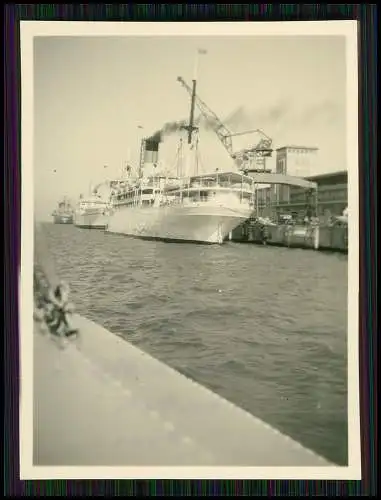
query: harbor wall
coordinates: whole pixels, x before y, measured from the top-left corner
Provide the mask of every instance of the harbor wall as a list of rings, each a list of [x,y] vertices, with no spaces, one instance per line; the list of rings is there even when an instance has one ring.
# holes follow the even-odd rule
[[[292,248],[304,248],[308,249],[344,252],[348,252],[348,228],[345,226],[320,226],[298,225],[266,225],[246,223],[238,227],[231,233],[231,241],[242,242],[248,242],[258,244],[265,244],[271,246],[280,246]]]
[[[285,466],[322,467],[334,465],[267,424],[147,354],[123,339],[84,317],[74,316],[74,322],[81,334],[79,341],[69,342],[64,350],[47,334],[43,335],[35,322],[34,347],[34,416],[33,465],[48,466],[159,466]]]

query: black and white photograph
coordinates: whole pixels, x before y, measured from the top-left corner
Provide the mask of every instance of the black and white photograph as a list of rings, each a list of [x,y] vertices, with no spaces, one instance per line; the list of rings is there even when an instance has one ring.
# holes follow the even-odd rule
[[[357,30],[355,22],[182,23],[35,22],[21,22],[22,120],[22,222],[21,335],[22,390],[21,413],[21,474],[24,479],[85,478],[357,479],[361,477],[358,364],[358,247]]]

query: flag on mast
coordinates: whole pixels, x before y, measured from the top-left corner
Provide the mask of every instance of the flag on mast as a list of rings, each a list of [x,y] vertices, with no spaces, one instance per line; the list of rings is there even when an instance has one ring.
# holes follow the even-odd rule
[[[198,54],[203,55],[207,54],[207,50],[202,48],[199,48],[198,50]]]

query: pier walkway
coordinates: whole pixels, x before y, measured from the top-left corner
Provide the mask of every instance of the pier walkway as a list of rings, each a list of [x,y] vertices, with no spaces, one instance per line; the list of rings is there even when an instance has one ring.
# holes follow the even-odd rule
[[[83,317],[76,316],[75,321],[82,334],[80,344],[71,343],[63,350],[49,337],[40,333],[37,323],[34,329],[34,465],[57,466],[211,466],[328,466],[333,465],[239,408],[173,370],[122,339]]]

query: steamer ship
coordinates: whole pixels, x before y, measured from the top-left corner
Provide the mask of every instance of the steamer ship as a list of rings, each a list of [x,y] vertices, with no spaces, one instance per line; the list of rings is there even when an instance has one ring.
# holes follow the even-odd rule
[[[73,209],[70,202],[67,198],[64,198],[60,201],[59,201],[57,209],[54,210],[52,214],[54,224],[73,224]]]
[[[117,190],[112,190],[110,195],[112,210],[108,220],[107,231],[145,239],[154,239],[177,242],[192,242],[214,244],[221,244],[226,240],[234,229],[250,217],[254,209],[255,188],[253,179],[244,173],[236,171],[220,172],[217,165],[212,165],[202,174],[198,174],[199,156],[199,136],[194,117],[194,109],[196,98],[196,81],[193,80],[189,124],[183,123],[177,130],[187,132],[187,142],[180,138],[178,148],[178,159],[176,175],[172,176],[164,173],[159,164],[159,150],[163,134],[158,133],[141,141],[140,163],[137,175],[133,176],[130,171],[123,185],[119,185]]]
[[[189,121],[177,122],[169,124],[150,137],[142,139],[141,143],[139,167],[134,175],[130,166],[126,178],[107,183],[108,194],[102,200],[108,205],[106,230],[111,233],[117,233],[139,238],[179,242],[190,242],[220,244],[227,240],[235,228],[243,223],[255,213],[257,182],[249,173],[254,171],[246,166],[261,165],[261,175],[265,173],[265,158],[271,155],[271,139],[258,130],[245,133],[232,134],[219,119],[196,94],[196,77],[191,88],[182,78],[178,76],[178,80],[191,96]],[[200,118],[195,119],[195,106],[196,102],[203,116],[214,130],[232,160],[231,170],[227,172],[221,171],[220,165],[210,162],[203,173],[199,174],[199,128]],[[163,168],[159,159],[159,150],[165,134],[174,132],[186,134],[187,141],[180,137],[178,147],[178,160],[175,175]],[[231,142],[252,133],[259,133],[262,139],[254,147],[251,141],[249,147],[234,151]]]
[[[117,192],[111,194],[112,211],[108,221],[107,231],[145,239],[155,239],[174,242],[223,243],[234,229],[248,218],[253,211],[254,205],[252,184],[252,178],[239,173],[214,171],[206,174],[174,177],[169,177],[162,174],[143,176],[119,186]]]
[[[106,184],[101,184],[93,190],[89,196],[85,197],[81,195],[76,207],[74,214],[74,224],[76,227],[90,229],[105,229],[107,225],[110,206],[110,200],[108,195],[105,196],[103,193],[98,191],[104,187],[108,188]]]

